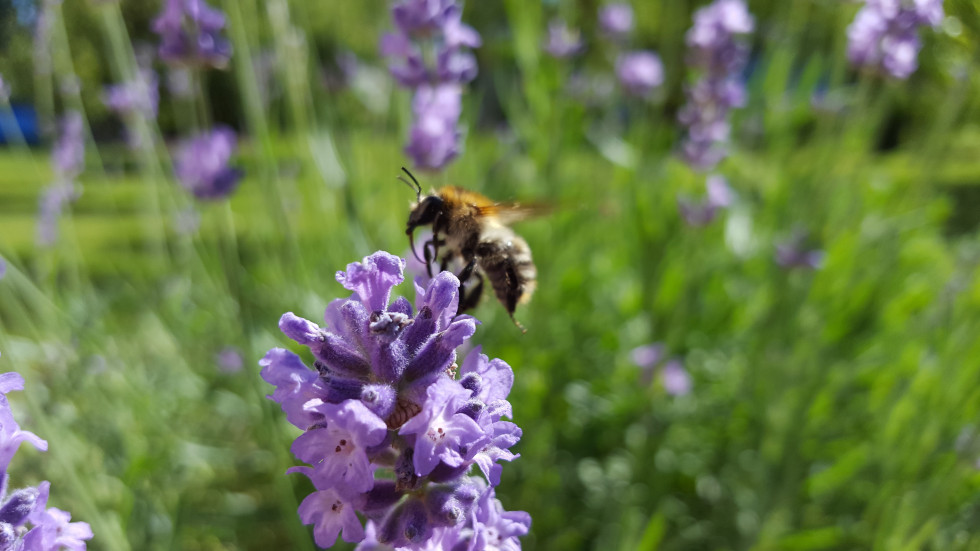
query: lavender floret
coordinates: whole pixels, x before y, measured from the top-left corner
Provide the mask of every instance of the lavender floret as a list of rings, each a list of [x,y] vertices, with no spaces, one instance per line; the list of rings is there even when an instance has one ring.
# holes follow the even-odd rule
[[[664,83],[664,68],[659,56],[649,51],[636,51],[622,54],[616,62],[616,74],[625,91],[632,95],[640,97],[647,97]]]
[[[777,264],[786,269],[804,269],[815,270],[823,267],[826,253],[822,250],[807,246],[807,234],[801,231],[797,231],[788,239],[775,245],[775,259]]]
[[[558,19],[554,19],[549,23],[547,40],[544,45],[544,50],[550,55],[558,59],[565,59],[581,53],[585,47],[579,30],[570,28],[565,21]]]
[[[512,414],[507,397],[513,382],[513,372],[507,364],[472,350],[458,369],[456,349],[473,335],[478,321],[468,316],[456,316],[460,281],[449,271],[438,274],[423,288],[418,282],[416,306],[402,297],[392,298],[391,289],[403,281],[404,259],[379,251],[337,274],[337,281],[354,293],[350,298],[334,300],[325,311],[326,328],[287,312],[278,325],[288,337],[309,348],[316,361],[311,371],[298,356],[283,349],[271,349],[261,361],[263,379],[277,387],[270,398],[281,405],[289,421],[304,431],[291,447],[297,458],[311,465],[289,469],[309,477],[316,490],[302,502],[298,512],[304,523],[313,524],[317,546],[330,547],[338,536],[349,542],[361,542],[358,549],[411,548],[453,548],[485,541],[516,550],[531,521],[527,513],[506,513],[493,497],[493,487],[500,482],[500,461],[510,461],[518,456],[510,451],[522,434],[518,427],[502,418]],[[366,528],[360,524],[356,511],[370,519]],[[475,464],[483,476],[469,475]]]
[[[70,111],[61,120],[59,136],[52,150],[52,161],[56,179],[61,182],[68,182],[73,180],[83,171],[85,161],[84,122],[81,114],[76,111]]]
[[[199,199],[218,199],[226,197],[235,190],[241,177],[241,171],[230,166],[230,162],[237,149],[237,139],[234,131],[227,127],[219,126],[213,130],[199,135],[185,142],[178,151],[175,166],[175,173],[180,184]]]
[[[160,35],[161,40],[158,52],[161,58],[166,62],[177,65],[191,65],[224,68],[227,64],[232,52],[230,42],[222,35],[227,20],[222,12],[210,6],[203,0],[166,0],[163,10],[153,22],[153,31]]]
[[[734,194],[725,179],[717,174],[709,175],[706,181],[707,192],[705,198],[699,202],[695,202],[683,197],[678,199],[678,206],[682,216],[687,224],[694,227],[702,227],[711,223],[716,217],[720,211],[731,206],[734,201]]]
[[[626,3],[614,3],[603,6],[599,11],[599,26],[603,33],[613,39],[624,39],[632,32],[634,25],[634,17],[632,7]]]
[[[106,87],[103,96],[103,102],[111,110],[123,116],[135,114],[140,114],[150,119],[156,118],[159,100],[159,90],[157,74],[152,69],[142,69],[134,80]]]

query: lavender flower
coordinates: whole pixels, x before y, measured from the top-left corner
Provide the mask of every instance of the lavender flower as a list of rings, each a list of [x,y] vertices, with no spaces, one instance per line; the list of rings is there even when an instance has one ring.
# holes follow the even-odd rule
[[[181,185],[200,199],[217,199],[225,197],[236,189],[242,173],[228,165],[237,148],[237,141],[234,131],[224,126],[220,126],[211,131],[198,135],[183,144],[177,154],[175,173]]]
[[[690,376],[679,359],[673,358],[667,361],[667,351],[665,345],[657,343],[636,347],[631,353],[632,362],[641,369],[641,381],[644,385],[648,385],[652,382],[652,378],[658,367],[663,364],[659,372],[664,390],[672,396],[681,396],[690,393],[693,384]]]
[[[632,32],[634,25],[633,9],[628,3],[614,3],[603,6],[599,11],[599,26],[603,33],[613,39],[621,39],[625,38]]]
[[[89,524],[82,522],[70,522],[71,514],[56,508],[46,508],[51,484],[45,480],[36,487],[29,487],[7,493],[9,481],[8,466],[21,442],[28,442],[41,451],[47,451],[47,442],[30,432],[22,431],[13,417],[7,397],[8,392],[24,389],[24,380],[18,373],[11,372],[0,375],[0,474],[0,543],[3,549],[15,549],[27,551],[55,551],[65,549],[76,551],[84,551],[86,547],[85,541],[94,537]]]
[[[0,280],[1,280],[5,277],[7,269],[7,264],[4,258],[0,256]]]
[[[392,7],[392,17],[397,31],[383,35],[380,45],[381,54],[389,59],[389,71],[398,83],[407,88],[414,89],[413,109],[414,119],[405,151],[419,167],[439,170],[459,154],[462,132],[458,129],[461,112],[462,85],[475,79],[478,70],[475,56],[467,49],[481,46],[481,36],[472,28],[462,23],[460,6],[453,0],[401,0]],[[427,65],[426,59],[435,63]]]
[[[37,244],[44,247],[53,245],[57,241],[58,231],[58,223],[63,209],[70,203],[75,201],[80,195],[80,190],[74,182],[69,181],[65,182],[55,182],[45,188],[42,192],[39,199],[39,209],[37,227]]]
[[[71,111],[64,116],[61,122],[60,133],[52,151],[52,161],[57,180],[61,182],[68,182],[74,180],[83,170],[85,161],[84,124],[81,114],[76,111]]]
[[[457,85],[446,84],[436,87],[423,86],[418,89],[413,100],[414,121],[410,131],[410,139],[405,151],[413,160],[416,166],[425,168],[436,169],[445,165],[459,154],[462,134],[456,126],[461,112],[462,89]]]
[[[156,117],[159,100],[158,80],[155,72],[151,69],[142,69],[134,80],[105,87],[102,100],[109,109],[121,115],[140,114],[151,119]]]
[[[616,72],[620,82],[628,94],[644,98],[664,83],[664,72],[663,65],[659,57],[655,53],[648,51],[638,51],[622,54],[616,62]]]
[[[679,111],[678,119],[687,129],[687,135],[682,147],[682,155],[688,163],[701,170],[710,170],[727,155],[725,145],[729,136],[728,111],[744,104],[744,86],[738,78],[747,58],[747,46],[737,37],[753,30],[753,20],[742,0],[715,0],[713,3],[695,12],[693,26],[685,36],[689,51],[688,64],[701,73],[698,81],[687,89],[687,104]]]
[[[562,20],[558,19],[554,19],[549,23],[548,30],[548,38],[544,45],[544,50],[551,56],[559,59],[563,59],[571,57],[581,52],[585,48],[579,31],[571,28]]]
[[[734,201],[734,194],[727,182],[722,176],[714,174],[709,176],[706,181],[707,192],[703,201],[697,203],[683,197],[678,199],[678,206],[682,216],[687,224],[694,227],[702,227],[710,224],[721,210],[730,206]]]
[[[222,68],[226,66],[232,52],[230,43],[221,35],[226,23],[224,14],[208,5],[204,0],[166,0],[163,10],[153,22],[151,29],[161,37],[159,55],[166,62],[181,65],[196,65]]]
[[[917,58],[921,45],[917,28],[927,25],[936,27],[942,22],[944,15],[942,0],[917,0],[910,2],[899,0],[867,0],[848,29],[848,57],[854,65],[882,70],[899,79],[907,79],[917,68]]]
[[[787,269],[820,269],[823,265],[825,258],[825,252],[821,250],[807,248],[806,244],[807,240],[807,235],[803,232],[798,231],[788,239],[775,245],[775,259],[778,265]]]
[[[215,355],[215,359],[218,369],[224,373],[236,373],[242,370],[244,361],[241,353],[235,346],[227,346]]]
[[[512,414],[507,400],[514,374],[505,362],[490,359],[475,348],[458,368],[456,349],[472,336],[478,322],[471,317],[457,314],[459,281],[450,271],[435,275],[424,288],[417,280],[415,306],[401,296],[391,301],[391,289],[403,281],[404,259],[379,251],[337,274],[337,280],[354,295],[331,302],[324,316],[328,329],[290,313],[283,314],[278,326],[288,337],[309,348],[315,360],[311,371],[296,354],[280,348],[270,350],[260,362],[263,379],[277,387],[270,398],[280,404],[290,422],[304,430],[291,447],[297,458],[311,465],[289,469],[308,476],[316,489],[299,506],[302,522],[313,525],[317,546],[330,547],[338,536],[349,542],[362,542],[358,549],[410,548],[441,549],[519,548],[518,536],[526,534],[531,520],[526,513],[505,513],[492,492],[500,480],[500,462],[518,457],[509,450],[522,436],[519,427],[502,419]],[[467,474],[476,464],[484,477]],[[362,527],[357,511],[370,520]]]
[[[692,382],[690,376],[679,360],[674,359],[670,361],[663,367],[662,374],[662,381],[665,391],[672,396],[682,396],[690,393],[692,386]]]

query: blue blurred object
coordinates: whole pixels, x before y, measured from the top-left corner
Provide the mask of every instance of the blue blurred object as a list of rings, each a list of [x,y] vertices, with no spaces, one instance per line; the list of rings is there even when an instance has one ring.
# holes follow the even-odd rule
[[[19,140],[16,129],[20,128],[20,133],[28,144],[35,145],[39,143],[38,120],[36,109],[30,104],[17,103],[11,105],[10,109],[0,109],[0,144],[9,144],[12,140],[15,144]]]

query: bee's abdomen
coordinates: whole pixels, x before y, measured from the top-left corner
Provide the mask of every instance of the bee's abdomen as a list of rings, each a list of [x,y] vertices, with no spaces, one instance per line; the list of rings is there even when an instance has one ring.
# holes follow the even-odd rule
[[[509,314],[513,314],[517,304],[527,299],[533,290],[536,277],[536,269],[527,243],[517,235],[511,233],[505,236],[484,236],[497,238],[481,240],[476,250],[479,265],[491,283],[498,300],[504,305]]]

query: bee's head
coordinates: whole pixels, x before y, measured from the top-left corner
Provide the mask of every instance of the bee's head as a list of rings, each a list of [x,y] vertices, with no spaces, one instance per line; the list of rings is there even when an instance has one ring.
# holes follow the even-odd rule
[[[442,210],[444,206],[444,200],[440,197],[436,195],[431,195],[424,198],[413,206],[408,219],[407,224],[406,235],[412,235],[416,227],[432,224],[435,220],[437,216]]]

